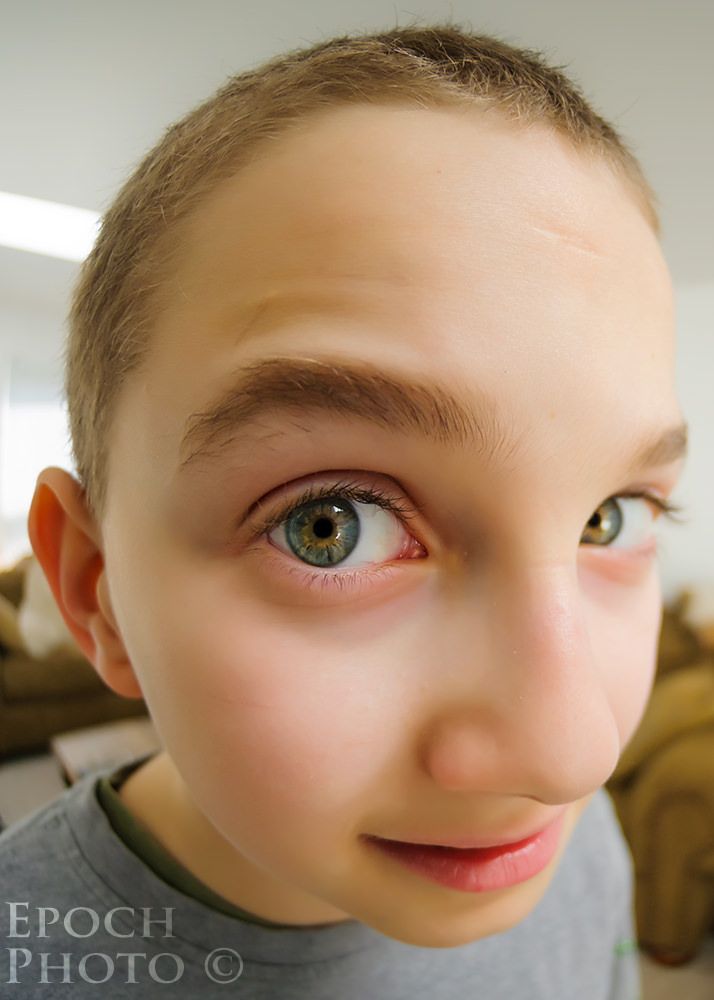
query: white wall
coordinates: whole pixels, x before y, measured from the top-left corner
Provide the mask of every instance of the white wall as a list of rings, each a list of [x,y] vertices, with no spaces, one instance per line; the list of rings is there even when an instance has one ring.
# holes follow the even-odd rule
[[[63,333],[60,320],[49,312],[15,304],[0,306],[0,565],[10,565],[30,550],[26,527],[27,515],[37,475],[44,466],[56,464],[72,471],[68,431],[62,392],[62,361]]]
[[[689,522],[686,526],[665,524],[662,534],[664,544],[660,558],[663,583],[667,596],[681,586],[700,581],[714,582],[714,412],[714,283],[695,285],[679,285],[676,289],[678,333],[677,354],[677,393],[683,413],[690,426],[690,454],[673,499],[684,507]]]

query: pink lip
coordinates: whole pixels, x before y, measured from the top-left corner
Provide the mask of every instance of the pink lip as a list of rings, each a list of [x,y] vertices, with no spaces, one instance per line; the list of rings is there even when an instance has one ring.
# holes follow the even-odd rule
[[[558,847],[565,814],[564,810],[547,827],[517,842],[480,847],[459,848],[409,843],[368,836],[367,841],[383,854],[428,879],[451,888],[469,892],[491,891],[512,886],[535,876],[550,863]]]

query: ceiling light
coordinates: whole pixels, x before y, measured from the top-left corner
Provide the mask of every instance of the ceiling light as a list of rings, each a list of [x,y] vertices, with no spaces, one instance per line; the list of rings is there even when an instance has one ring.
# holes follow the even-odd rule
[[[81,261],[89,254],[97,235],[100,218],[99,213],[89,210],[15,194],[0,192],[0,245],[72,261]]]

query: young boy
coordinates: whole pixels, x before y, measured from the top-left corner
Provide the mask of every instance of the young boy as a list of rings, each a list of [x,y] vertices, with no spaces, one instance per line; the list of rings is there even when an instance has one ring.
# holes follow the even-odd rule
[[[535,55],[445,24],[333,39],[242,73],[166,133],[111,205],[76,289],[71,316],[66,385],[78,479],[56,467],[40,473],[29,517],[30,538],[67,624],[107,686],[126,697],[145,697],[164,749],[112,772],[88,777],[0,837],[4,948],[1,978],[27,996],[127,996],[294,998],[462,998],[637,1000],[631,859],[604,786],[643,713],[653,677],[661,610],[655,523],[680,475],[686,435],[675,393],[672,295],[650,190],[630,152],[563,76]]]

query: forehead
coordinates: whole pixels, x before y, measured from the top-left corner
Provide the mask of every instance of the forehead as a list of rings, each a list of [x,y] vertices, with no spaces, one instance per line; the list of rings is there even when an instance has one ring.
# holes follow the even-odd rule
[[[501,330],[519,328],[525,348],[537,304],[547,328],[566,313],[604,313],[615,337],[626,326],[630,339],[657,314],[671,322],[671,295],[666,268],[655,237],[628,191],[606,164],[579,153],[554,132],[541,127],[520,128],[468,108],[434,110],[355,106],[321,113],[261,148],[252,161],[213,192],[190,218],[177,241],[181,248],[173,278],[164,289],[164,309],[151,340],[156,349],[177,350],[177,332],[187,332],[204,352],[208,331],[236,343],[248,324],[268,322],[266,307],[279,312],[287,297],[304,301],[317,298],[333,309],[374,308],[413,312],[428,319],[428,350],[440,331],[449,334],[447,304],[471,310],[474,334],[485,329],[494,352],[508,347]],[[418,349],[424,323],[415,323],[409,340]],[[507,317],[501,308],[503,296],[510,300]],[[443,322],[433,323],[431,309],[437,310]]]
[[[307,356],[340,353],[416,374],[429,373],[444,383],[478,384],[493,397],[505,397],[525,428],[545,405],[552,416],[612,412],[610,431],[629,415],[642,427],[651,426],[664,398],[675,415],[672,388],[673,332],[671,287],[657,241],[626,188],[605,164],[577,152],[545,127],[520,128],[469,109],[432,110],[357,106],[318,115],[263,148],[249,164],[220,185],[200,206],[180,232],[176,270],[168,283],[142,375],[128,382],[127,401],[137,420],[154,427],[163,445],[151,461],[164,463],[167,478],[180,462],[180,443],[188,415],[200,410],[241,364],[274,354]]]
[[[528,259],[529,273],[537,273],[539,260],[544,267],[577,260],[576,254],[625,263],[634,244],[648,243],[650,252],[641,261],[642,277],[661,281],[664,269],[655,238],[625,186],[605,162],[575,150],[563,136],[542,126],[519,126],[470,108],[426,109],[360,105],[324,111],[292,126],[286,133],[258,147],[249,163],[215,190],[187,220],[176,272],[186,293],[219,290],[210,284],[218,261],[225,260],[229,269],[241,266],[241,288],[235,292],[253,294],[258,283],[267,286],[277,278],[349,277],[389,281],[400,277],[412,281],[421,273],[447,277],[464,268],[474,276],[513,273],[521,258]],[[309,271],[319,264],[320,274]]]

